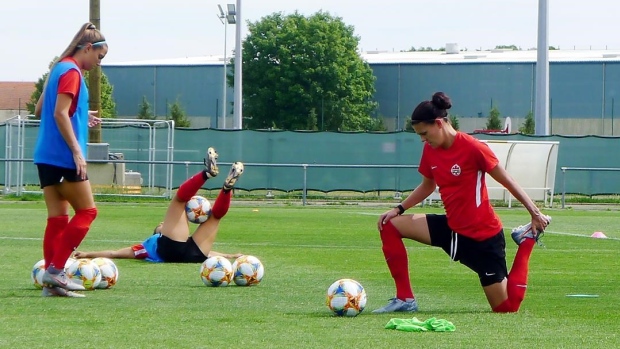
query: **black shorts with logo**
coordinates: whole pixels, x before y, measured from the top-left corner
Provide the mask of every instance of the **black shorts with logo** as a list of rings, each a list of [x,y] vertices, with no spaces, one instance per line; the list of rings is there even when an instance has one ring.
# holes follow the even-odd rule
[[[505,240],[502,228],[495,236],[482,241],[477,241],[452,231],[448,225],[446,215],[427,214],[426,219],[428,224],[432,247],[433,246],[441,247],[454,261],[458,261],[478,274],[482,286],[488,286],[501,281],[508,275],[507,271],[505,249]]]
[[[40,182],[40,187],[43,188],[47,186],[58,184],[63,181],[74,182],[79,182],[83,181],[88,180],[87,175],[85,179],[83,179],[78,175],[76,169],[65,168],[52,165],[44,164],[37,164],[38,173]]]
[[[207,258],[202,252],[191,236],[185,242],[175,241],[164,235],[162,235],[158,240],[157,253],[165,262],[176,263],[203,263]]]

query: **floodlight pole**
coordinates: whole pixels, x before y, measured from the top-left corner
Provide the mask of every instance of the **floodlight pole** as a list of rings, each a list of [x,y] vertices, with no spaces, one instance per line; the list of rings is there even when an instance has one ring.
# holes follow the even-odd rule
[[[220,13],[218,17],[224,26],[225,31],[224,40],[224,49],[223,72],[223,90],[222,107],[221,124],[220,128],[226,129],[227,96],[227,24],[236,24],[236,18],[235,20],[236,12],[235,5],[231,4],[227,4],[227,9],[225,13],[220,4],[218,6]]]
[[[236,0],[236,36],[235,59],[234,86],[234,110],[233,129],[242,129],[242,56],[241,33],[242,20],[241,9],[241,0]]]
[[[218,128],[222,129],[226,129],[226,114],[227,106],[226,108],[227,101],[226,103],[227,97],[227,85],[226,81],[227,73],[227,27],[226,16],[220,7],[221,14],[218,17],[224,26],[225,31],[224,36],[224,44],[223,77],[223,81],[222,104],[222,109],[220,117],[219,127]]]
[[[227,22],[224,22],[225,35],[224,41],[224,45],[223,78],[223,92],[222,107],[222,111],[221,128],[226,128],[226,123],[227,101]]]
[[[538,0],[538,37],[537,52],[536,75],[535,106],[534,114],[535,118],[535,135],[549,135],[550,128],[549,121],[549,55],[548,32],[548,0]]]

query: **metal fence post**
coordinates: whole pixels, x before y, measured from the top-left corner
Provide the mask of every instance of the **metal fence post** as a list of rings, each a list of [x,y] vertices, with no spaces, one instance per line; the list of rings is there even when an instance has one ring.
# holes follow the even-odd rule
[[[564,209],[565,207],[565,186],[566,178],[565,180],[566,174],[566,167],[561,167],[562,173],[562,198],[561,203],[562,201],[561,208]]]
[[[307,202],[307,169],[308,165],[306,164],[302,164],[303,168],[303,180],[302,199],[302,205],[305,206],[306,206]]]

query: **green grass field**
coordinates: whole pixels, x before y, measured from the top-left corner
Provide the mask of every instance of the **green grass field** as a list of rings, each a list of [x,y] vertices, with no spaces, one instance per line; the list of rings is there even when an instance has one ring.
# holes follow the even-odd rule
[[[620,348],[620,222],[617,211],[545,210],[555,218],[544,238],[545,248],[536,247],[531,260],[528,294],[518,314],[491,314],[475,273],[452,261],[440,250],[408,241],[411,277],[421,310],[414,315],[421,320],[435,317],[452,321],[457,329],[451,333],[411,333],[383,329],[392,317],[405,318],[407,314],[371,314],[372,310],[383,305],[394,293],[393,281],[384,262],[375,225],[378,214],[385,209],[355,206],[303,207],[233,206],[221,224],[215,249],[224,252],[241,252],[259,257],[265,266],[265,277],[260,285],[252,287],[207,288],[200,281],[198,264],[155,264],[134,260],[116,260],[120,273],[119,283],[112,289],[87,292],[85,299],[43,298],[30,282],[31,267],[42,257],[41,238],[45,223],[45,205],[41,202],[0,202],[0,348],[334,348]],[[140,204],[101,203],[99,214],[81,248],[85,250],[119,248],[143,240],[163,217],[166,203]],[[325,291],[334,280],[347,277],[357,280],[365,287],[368,297],[367,309],[354,319],[333,317],[325,305]],[[529,217],[523,209],[497,209],[506,228],[525,223]],[[517,247],[509,240],[507,249],[509,266]],[[594,239],[587,237],[595,231],[603,231],[610,239]],[[597,294],[599,298],[571,298],[566,294]],[[425,212],[441,212],[437,208]]]

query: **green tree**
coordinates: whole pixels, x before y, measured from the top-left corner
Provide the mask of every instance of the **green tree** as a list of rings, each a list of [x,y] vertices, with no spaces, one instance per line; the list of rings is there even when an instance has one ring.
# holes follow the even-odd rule
[[[245,123],[249,128],[268,128],[277,123],[280,129],[291,130],[306,129],[308,125],[308,116],[313,108],[320,117],[323,130],[364,130],[377,106],[372,99],[374,92],[374,76],[370,67],[357,53],[359,37],[355,36],[353,27],[345,24],[342,19],[325,12],[318,12],[308,18],[296,12],[286,16],[281,13],[274,13],[248,25],[249,33],[243,44],[244,117],[248,117]],[[229,84],[234,80],[234,72],[229,77]]]
[[[363,129],[363,130],[376,132],[379,131],[386,131],[387,127],[385,126],[385,122],[383,117],[379,117],[375,118],[369,118],[366,123]]]
[[[44,73],[37,81],[35,84],[35,90],[31,93],[30,101],[25,104],[29,113],[30,114],[34,115],[36,105],[42,93],[43,88],[49,74],[49,71],[57,58],[56,56],[48,65],[48,72]]]
[[[100,81],[101,89],[101,113],[99,116],[103,118],[113,118],[117,116],[116,109],[116,105],[113,98],[113,87],[110,83],[106,75],[101,71],[101,77]],[[84,73],[84,79],[88,87],[89,81],[89,73],[88,71]]]
[[[29,113],[29,114],[33,115],[35,114],[35,110],[36,104],[41,96],[45,81],[47,79],[48,73],[45,73],[42,77],[41,76],[35,84],[35,89],[32,93],[30,99],[30,101],[26,102],[26,107]]]
[[[174,120],[175,124],[175,127],[189,127],[191,126],[191,122],[189,120],[186,116],[185,112],[181,105],[179,100],[177,99],[173,104],[169,106],[170,110],[170,118],[168,119]]]
[[[306,130],[310,130],[314,131],[318,130],[318,120],[316,110],[315,108],[312,108],[308,114]]]
[[[450,123],[453,127],[455,130],[459,130],[460,125],[459,124],[458,116],[456,115],[450,115],[449,118]]]
[[[535,132],[535,123],[534,116],[532,111],[529,111],[525,119],[523,124],[519,127],[518,131],[523,134],[534,134]]]
[[[502,128],[502,124],[500,118],[500,111],[496,108],[498,107],[492,107],[489,113],[489,114],[486,125],[486,130],[501,130]]]
[[[113,87],[110,83],[106,75],[102,71],[101,80],[101,108],[102,108],[100,117],[107,118],[112,118],[116,116],[116,106],[113,97]],[[45,82],[49,74],[49,70],[39,78],[35,84],[35,89],[31,95],[30,101],[26,103],[27,108],[30,114],[34,114],[36,104],[42,93]],[[85,72],[83,76],[86,84],[88,87],[88,72]],[[57,57],[49,63],[48,69],[50,69],[55,61],[58,57]]]
[[[151,110],[151,106],[146,97],[147,96],[143,96],[142,101],[139,106],[139,110],[137,116],[138,119],[152,119],[153,115],[152,111]]]
[[[405,122],[404,132],[405,131],[413,131],[412,122],[411,124],[411,119],[409,118],[407,118]]]

